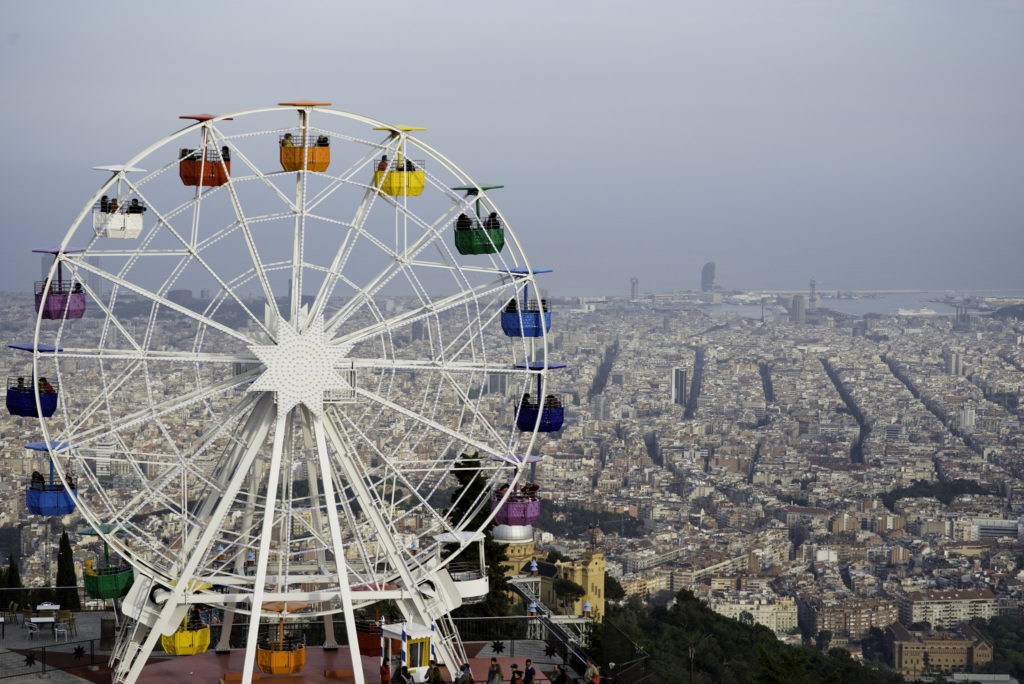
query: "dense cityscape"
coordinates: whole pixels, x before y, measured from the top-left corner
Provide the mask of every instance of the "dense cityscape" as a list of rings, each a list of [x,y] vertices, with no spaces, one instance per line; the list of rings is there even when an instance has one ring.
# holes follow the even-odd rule
[[[844,648],[860,659],[863,644],[880,630],[887,641],[887,666],[904,675],[919,675],[928,663],[937,673],[984,665],[992,659],[992,646],[968,621],[1018,615],[1024,606],[1020,542],[1024,536],[1019,395],[1024,375],[1024,333],[1019,322],[960,306],[952,316],[920,311],[852,316],[829,309],[831,292],[782,296],[725,294],[768,304],[763,316],[747,317],[721,312],[719,291],[640,295],[634,282],[631,297],[553,298],[552,354],[571,361],[554,382],[566,405],[567,424],[542,442],[535,477],[545,509],[532,541],[512,560],[542,559],[552,551],[617,579],[628,597],[663,603],[685,588],[722,615],[764,625],[785,642]],[[1,433],[7,478],[0,484],[0,522],[7,553],[20,557],[21,576],[27,585],[51,585],[56,534],[81,522],[73,515],[56,522],[26,516],[24,487],[39,458],[22,447],[37,436],[36,420],[4,415]],[[4,295],[0,324],[8,339],[30,339],[31,300],[21,295]],[[515,390],[498,377],[486,384],[495,412],[510,404]],[[597,619],[606,612],[605,598],[592,591],[562,611],[577,614],[586,598]],[[84,558],[99,551],[95,538],[75,536],[76,556]],[[167,423],[170,429],[187,430],[188,412]],[[110,472],[108,495],[129,497],[118,490],[116,472]],[[976,299],[987,310],[1011,301]],[[20,361],[7,349],[8,368]]]

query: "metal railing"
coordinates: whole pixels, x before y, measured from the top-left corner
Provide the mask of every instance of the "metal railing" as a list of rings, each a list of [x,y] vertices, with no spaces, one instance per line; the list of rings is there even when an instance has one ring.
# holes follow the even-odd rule
[[[81,609],[76,609],[75,612],[110,611],[110,600],[92,599],[86,595],[84,584],[75,586],[48,586],[42,587],[0,588],[0,614],[9,615],[11,603],[18,604],[19,610],[30,608],[34,610],[37,605],[54,600],[58,590],[65,591],[73,590],[77,593]],[[82,568],[80,564],[76,563],[76,572],[81,572]],[[58,485],[61,491],[64,486]]]
[[[7,385],[7,389],[14,389],[18,391],[30,394],[34,393],[31,376],[8,376]],[[51,389],[55,394],[58,390],[58,385],[47,381],[47,385],[42,384],[43,381],[41,377],[38,382],[41,393],[46,393]]]
[[[99,649],[99,639],[89,639],[47,645],[36,648],[18,649],[24,653],[9,652],[0,655],[0,680],[38,676],[57,670],[72,673],[76,671],[88,671],[93,668],[107,665],[108,654]]]
[[[179,160],[186,161],[199,161],[203,159],[203,152],[201,149],[181,148],[179,151]],[[209,163],[218,163],[222,161],[222,155],[221,151],[214,148],[210,148],[205,151],[205,161]],[[227,156],[223,161],[231,161]]]
[[[536,299],[531,299],[526,302],[519,302],[515,299],[511,299],[506,305],[504,309],[504,313],[515,313],[520,311],[527,312],[550,312],[549,304],[547,299],[541,299],[539,309]]]
[[[492,648],[500,644],[500,657],[536,657],[536,641],[544,642],[548,657],[581,674],[586,670],[587,656],[565,629],[554,623],[544,613],[536,616],[524,616],[451,618],[464,642],[477,641],[491,642]]]
[[[113,214],[139,214],[143,213],[147,210],[146,206],[140,203],[134,207],[129,203],[117,205],[116,210],[112,211],[110,209],[110,203],[106,204],[108,208],[104,209],[101,202],[97,201],[93,206],[93,211],[95,212]]]
[[[304,147],[308,148],[319,147],[330,147],[330,140],[329,136],[323,134],[307,133],[304,145],[301,132],[299,133],[292,133],[279,136],[279,144],[283,147]]]
[[[374,167],[378,171],[386,170],[387,171],[423,171],[425,167],[425,161],[421,160],[401,159],[403,160],[392,159],[387,160],[385,169],[380,169],[380,159]]]
[[[70,280],[58,281],[55,279],[51,281],[50,286],[47,292],[52,295],[60,295],[74,293],[84,293],[81,284],[76,281]],[[46,281],[35,281],[34,286],[34,293],[38,295],[43,293],[46,288]]]

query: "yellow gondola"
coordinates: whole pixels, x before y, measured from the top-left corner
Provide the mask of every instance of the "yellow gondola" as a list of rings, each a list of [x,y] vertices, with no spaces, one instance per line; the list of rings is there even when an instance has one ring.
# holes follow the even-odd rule
[[[174,655],[194,655],[205,652],[209,647],[211,638],[209,625],[194,619],[186,618],[172,635],[161,635],[161,645],[166,653]]]

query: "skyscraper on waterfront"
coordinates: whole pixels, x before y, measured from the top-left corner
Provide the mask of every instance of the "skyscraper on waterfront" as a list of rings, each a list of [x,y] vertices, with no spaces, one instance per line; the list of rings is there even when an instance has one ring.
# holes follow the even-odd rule
[[[685,407],[687,399],[688,389],[688,376],[687,369],[678,367],[672,369],[671,390],[672,403]]]
[[[704,292],[709,292],[713,289],[714,283],[716,266],[714,262],[708,262],[704,264],[701,273],[701,290]]]

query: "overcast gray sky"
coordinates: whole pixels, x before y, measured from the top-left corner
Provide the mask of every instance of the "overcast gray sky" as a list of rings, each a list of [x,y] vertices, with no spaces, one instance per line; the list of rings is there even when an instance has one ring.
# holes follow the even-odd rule
[[[0,162],[4,257],[0,289],[28,291],[40,265],[28,249],[57,242],[104,177],[90,166],[124,162],[148,144],[179,128],[179,113],[235,111],[298,98],[331,101],[335,107],[388,121],[429,127],[423,137],[482,183],[504,183],[499,203],[534,264],[556,269],[547,281],[552,294],[626,294],[630,276],[639,276],[643,292],[697,288],[702,263],[717,261],[718,282],[726,287],[803,288],[813,274],[823,288],[1024,288],[1024,1],[731,0],[635,2],[90,2],[6,2],[0,3],[0,123],[6,139]]]

